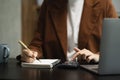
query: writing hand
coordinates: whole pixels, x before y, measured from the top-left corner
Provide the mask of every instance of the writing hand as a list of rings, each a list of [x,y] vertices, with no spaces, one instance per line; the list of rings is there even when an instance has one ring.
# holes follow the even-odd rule
[[[32,61],[36,60],[36,58],[38,54],[36,51],[33,51],[29,49],[24,49],[22,54],[21,55],[21,60],[29,63],[34,62]]]

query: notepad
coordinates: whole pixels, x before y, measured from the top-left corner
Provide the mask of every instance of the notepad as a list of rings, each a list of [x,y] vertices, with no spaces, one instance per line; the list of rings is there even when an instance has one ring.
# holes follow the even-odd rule
[[[60,59],[38,59],[40,60],[36,60],[32,63],[22,62],[21,65],[23,67],[36,68],[53,68],[53,66],[54,66],[60,62]]]

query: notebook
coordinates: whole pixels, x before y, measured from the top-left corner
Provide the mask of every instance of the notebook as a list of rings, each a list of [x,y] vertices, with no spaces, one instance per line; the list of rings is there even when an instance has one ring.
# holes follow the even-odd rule
[[[53,68],[53,66],[54,66],[60,62],[60,59],[38,59],[40,60],[36,60],[32,63],[22,62],[21,65],[23,67],[36,68]]]
[[[82,67],[88,70],[101,75],[116,74],[120,74],[120,61],[119,63],[120,59],[120,19],[110,18],[105,18],[103,22],[102,33],[101,41],[100,46],[100,57],[99,64],[97,65],[79,65]]]

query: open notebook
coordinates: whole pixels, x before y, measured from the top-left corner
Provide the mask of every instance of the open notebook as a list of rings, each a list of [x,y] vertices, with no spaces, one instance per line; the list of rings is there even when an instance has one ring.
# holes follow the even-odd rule
[[[60,59],[38,59],[40,60],[36,60],[32,63],[22,62],[21,65],[23,67],[38,68],[51,68],[60,62]]]

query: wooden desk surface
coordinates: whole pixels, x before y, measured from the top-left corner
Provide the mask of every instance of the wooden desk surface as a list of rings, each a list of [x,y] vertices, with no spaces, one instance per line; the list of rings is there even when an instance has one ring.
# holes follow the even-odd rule
[[[114,75],[108,76],[100,76],[89,72],[85,70],[80,68],[76,70],[72,70],[58,69],[40,69],[26,68],[22,68],[19,63],[15,60],[17,59],[9,59],[9,62],[6,64],[0,64],[0,79],[11,80],[120,80],[120,75],[116,75],[112,76]]]

